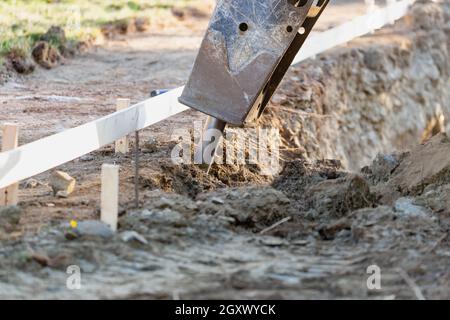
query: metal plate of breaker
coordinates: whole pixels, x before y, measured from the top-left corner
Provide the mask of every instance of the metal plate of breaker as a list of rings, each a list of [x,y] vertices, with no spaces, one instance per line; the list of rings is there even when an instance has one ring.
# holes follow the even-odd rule
[[[209,115],[231,124],[241,126],[258,118],[264,109],[286,72],[329,0],[218,0],[217,5],[198,54],[190,77],[179,100],[182,103]]]

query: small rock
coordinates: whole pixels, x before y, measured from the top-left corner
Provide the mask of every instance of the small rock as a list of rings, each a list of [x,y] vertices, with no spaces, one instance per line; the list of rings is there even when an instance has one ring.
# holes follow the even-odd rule
[[[60,54],[65,58],[69,58],[74,57],[77,52],[77,47],[78,43],[75,41],[71,41],[64,45],[60,45],[58,49],[59,49]]]
[[[395,154],[382,155],[378,154],[372,163],[371,167],[366,167],[366,175],[368,175],[371,181],[375,183],[388,181],[390,177],[393,172],[398,166],[400,162],[405,155],[406,154],[399,154],[393,153]]]
[[[55,207],[55,204],[53,203],[49,203],[48,202],[47,207]]]
[[[79,222],[78,223],[76,228],[71,228],[66,234],[66,239],[72,240],[78,238],[96,238],[109,239],[113,237],[114,233],[108,225],[100,221],[96,220],[88,220]]]
[[[297,239],[299,240],[295,240],[291,242],[291,244],[299,246],[305,246],[309,244],[309,241],[307,240]]]
[[[218,216],[218,218],[228,223],[232,223],[232,224],[236,223],[236,219],[232,217],[226,216],[220,216],[222,215]]]
[[[120,34],[124,35],[130,33],[132,33],[136,31],[137,27],[134,20],[132,19],[120,19],[104,25],[101,29],[101,30],[103,34],[106,38],[111,38],[115,36],[116,34]]]
[[[318,230],[319,234],[323,240],[333,240],[340,231],[345,230],[349,230],[351,229],[351,225],[350,221],[346,218],[343,218],[331,224],[322,227]]]
[[[79,160],[83,162],[89,162],[95,160],[95,157],[91,155],[85,155],[79,158]]]
[[[183,20],[185,17],[185,13],[182,9],[174,7],[172,7],[171,10],[172,15],[181,20]]]
[[[386,66],[388,64],[387,60],[386,55],[382,50],[378,49],[371,49],[364,51],[364,62],[367,67],[368,68],[372,70],[379,71],[384,71]]]
[[[153,153],[157,151],[158,151],[159,146],[160,146],[158,142],[155,138],[150,138],[144,145],[144,151],[147,153]]]
[[[183,216],[178,212],[165,208],[167,209],[165,209],[161,211],[150,211],[146,209],[140,214],[145,220],[147,220],[151,221],[155,223],[168,224],[178,224],[184,221]]]
[[[416,217],[427,218],[428,216],[426,209],[420,206],[414,204],[412,198],[403,197],[398,199],[397,200],[394,205],[394,212],[396,216],[403,217]]]
[[[86,53],[88,51],[92,44],[90,42],[84,41],[78,41],[76,45],[76,51],[79,53]]]
[[[21,208],[15,205],[11,205],[13,206],[0,207],[0,224],[2,224],[2,222],[6,222],[10,224],[14,224],[15,225],[19,223],[21,214],[22,212]]]
[[[139,32],[143,32],[147,30],[149,26],[149,19],[145,17],[139,17],[135,19],[135,26],[137,31]]]
[[[222,204],[220,205],[224,204],[224,201],[222,199],[215,197],[214,196],[211,200],[212,203],[217,204]]]
[[[24,57],[19,55],[10,54],[8,58],[10,63],[12,67],[17,73],[22,74],[28,74],[32,73],[35,69],[35,65],[33,63],[28,57]]]
[[[273,247],[282,246],[286,244],[285,240],[280,238],[274,237],[264,237],[260,239],[260,243],[266,246]]]
[[[68,198],[69,194],[65,191],[59,191],[56,193],[56,197],[61,198]]]
[[[134,231],[125,231],[120,234],[120,238],[125,242],[135,241],[139,242],[143,244],[148,244],[148,242],[143,236],[138,233]]]
[[[76,179],[72,177],[68,174],[62,171],[56,171],[54,172],[53,172],[50,179],[50,183],[49,183],[52,189],[55,196],[59,195],[60,196],[66,197],[71,194],[74,190],[76,182]]]

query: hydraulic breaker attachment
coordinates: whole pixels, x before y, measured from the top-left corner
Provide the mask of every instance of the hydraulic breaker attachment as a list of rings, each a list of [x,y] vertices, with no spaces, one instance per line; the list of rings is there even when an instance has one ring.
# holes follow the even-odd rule
[[[251,122],[260,116],[286,72],[329,0],[219,0],[199,52],[189,80],[179,100],[182,103],[225,122],[238,126]]]
[[[179,100],[181,103],[214,117],[215,121],[209,121],[208,128],[224,129],[227,123],[237,126],[243,126],[254,121],[260,116],[316,22],[330,0],[218,0],[217,5],[203,41],[189,79]]]

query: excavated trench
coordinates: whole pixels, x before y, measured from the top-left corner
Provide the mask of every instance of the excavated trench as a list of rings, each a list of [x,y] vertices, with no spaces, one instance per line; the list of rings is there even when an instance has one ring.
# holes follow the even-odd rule
[[[195,166],[177,166],[166,160],[174,143],[159,144],[158,151],[143,154],[147,170],[141,174],[140,186],[145,190],[143,210],[126,210],[120,218],[118,234],[112,234],[101,225],[92,221],[80,222],[76,229],[66,225],[51,225],[36,233],[17,239],[4,237],[15,232],[20,221],[20,210],[13,209],[0,217],[0,270],[0,298],[153,298],[157,299],[188,298],[240,298],[257,299],[280,298],[343,298],[416,299],[418,290],[427,298],[450,298],[450,243],[448,237],[450,222],[450,87],[449,77],[450,5],[419,1],[410,14],[395,25],[381,30],[291,69],[260,122],[261,127],[279,128],[281,136],[281,173],[272,176],[262,175],[260,166],[215,165],[210,176]],[[81,290],[69,290],[66,286],[68,265],[80,266],[82,285]],[[380,266],[382,287],[373,291],[367,287],[368,266]]]
[[[284,145],[300,153],[307,159],[340,159],[345,168],[358,171],[361,167],[370,163],[377,154],[410,149],[438,132],[450,132],[449,75],[449,53],[450,44],[448,34],[449,20],[448,3],[438,6],[427,1],[416,4],[409,15],[394,26],[385,28],[375,33],[352,42],[348,47],[339,49],[293,68],[283,85],[274,98],[268,114],[262,120],[263,125],[274,126],[280,129]]]

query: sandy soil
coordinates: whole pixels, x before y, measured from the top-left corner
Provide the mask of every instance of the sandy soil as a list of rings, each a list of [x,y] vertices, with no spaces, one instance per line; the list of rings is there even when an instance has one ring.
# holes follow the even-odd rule
[[[115,99],[123,97],[130,98],[133,104],[148,98],[151,91],[155,89],[176,87],[185,84],[209,19],[205,16],[185,19],[175,26],[167,26],[162,30],[116,37],[82,56],[66,60],[63,65],[49,71],[39,68],[31,75],[10,81],[1,87],[0,106],[0,120],[20,123],[20,131],[19,144],[25,144],[38,139],[93,120],[115,111]],[[95,163],[76,160],[59,168],[68,172],[78,180],[77,192],[71,200],[60,201],[52,197],[49,187],[45,185],[50,172],[34,177],[45,184],[35,189],[21,191],[21,204],[30,214],[25,221],[30,221],[32,230],[53,220],[55,212],[58,217],[67,217],[67,212],[58,207],[71,208],[78,218],[92,217],[98,204],[98,197],[92,188],[99,189],[99,171],[102,162],[116,162],[122,165],[123,177],[124,181],[131,181],[128,175],[132,173],[131,157],[122,157],[112,154],[112,145],[94,153]],[[156,140],[163,144],[169,143],[173,128],[191,128],[193,121],[206,118],[200,112],[188,111],[141,132],[143,141]],[[319,23],[316,30],[324,30],[342,21],[344,13],[348,12],[351,7],[353,16],[364,13],[364,8],[359,1],[343,0],[331,5],[324,20]],[[122,198],[125,208],[131,196],[126,190],[132,190],[130,184],[124,184]],[[54,214],[43,215],[36,213],[42,211],[41,206]],[[91,204],[84,207],[72,207],[81,201]],[[211,10],[213,6],[204,6],[203,11]],[[57,205],[47,209],[48,203]]]
[[[79,125],[114,111],[116,99],[122,97],[130,98],[134,104],[147,98],[150,92],[155,89],[176,87],[184,84],[189,74],[209,19],[207,15],[203,17],[188,17],[175,26],[167,26],[162,30],[151,30],[147,33],[141,33],[118,37],[94,48],[84,56],[66,60],[64,65],[49,71],[40,67],[30,76],[9,81],[1,87],[0,103],[2,107],[0,113],[0,121],[18,121],[21,125],[20,143],[24,144],[56,132]],[[330,6],[325,17],[321,19],[316,29],[318,31],[327,29],[350,17],[365,13],[360,1],[352,0],[341,0]],[[209,5],[202,8],[206,14],[213,8]]]
[[[351,56],[383,42],[391,60],[390,46],[397,47],[408,33],[414,35],[409,52],[425,70],[439,69],[439,58],[424,56],[416,44],[416,33],[406,18],[398,28],[389,28],[326,54],[330,58],[292,68],[262,123],[283,129],[284,146],[291,149],[280,175],[262,177],[258,167],[215,166],[210,177],[197,167],[171,165],[168,158],[173,145],[169,138],[174,127],[192,126],[192,121],[204,117],[193,110],[143,131],[140,210],[133,209],[133,156],[116,156],[110,146],[60,167],[77,179],[76,191],[67,199],[56,199],[47,184],[50,172],[37,176],[38,186],[21,189],[21,212],[1,216],[0,239],[0,297],[5,298],[202,298],[417,298],[416,285],[427,298],[450,298],[448,227],[450,214],[449,139],[444,133],[417,147],[435,109],[426,107],[441,100],[423,97],[424,102],[410,102],[406,97],[402,102],[407,112],[418,105],[423,106],[423,118],[414,122],[416,126],[392,136],[380,134],[380,117],[366,125],[361,116],[369,108],[382,106],[384,101],[356,95],[358,80],[348,76],[354,69],[372,79],[383,72],[347,63],[358,60]],[[0,121],[21,121],[21,145],[113,112],[116,97],[130,97],[134,103],[146,99],[152,89],[177,87],[187,79],[207,18],[184,22],[174,28],[146,34],[131,35],[111,41],[50,71],[38,70],[30,76],[9,82],[1,87]],[[64,221],[99,219],[100,165],[106,161],[121,164],[121,217],[119,235],[86,237],[82,234],[73,239]],[[330,138],[337,129],[325,121],[310,120],[333,117],[346,126],[352,123],[384,143],[370,145],[370,153],[362,148],[340,150],[338,146],[349,146],[362,135],[359,130],[346,130],[347,138],[337,141]],[[445,66],[443,71],[412,80],[410,76],[401,76],[394,84],[400,91],[408,85],[434,83],[429,95],[440,96],[449,86]],[[354,1],[337,1],[318,29],[325,29],[338,23],[352,8],[352,14],[363,13],[364,7]],[[83,271],[83,289],[78,292],[65,289],[65,267],[76,263]],[[374,264],[381,266],[384,289],[373,291],[366,288],[367,267]],[[334,83],[351,78],[347,87],[332,86],[331,81],[317,76],[319,70],[327,70],[336,77]],[[123,241],[124,231],[137,231],[146,241]],[[448,57],[446,45],[431,36],[428,45],[443,44],[432,49]],[[261,235],[260,231],[289,216],[289,222]],[[399,93],[382,87],[374,96],[394,97]],[[327,100],[340,102],[337,114],[328,113]],[[389,154],[400,145],[412,152]],[[338,75],[325,67],[333,64],[341,67]],[[308,94],[313,102],[326,101],[322,104],[305,103]],[[351,88],[353,97],[339,94]],[[298,123],[309,123],[300,130],[294,128]],[[400,67],[402,74],[410,73],[408,67]],[[273,107],[285,108],[278,116]],[[436,33],[425,27],[424,35]],[[447,131],[444,125],[438,132]]]

